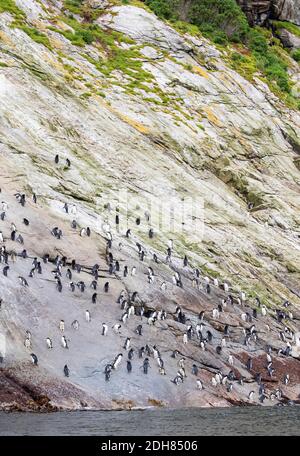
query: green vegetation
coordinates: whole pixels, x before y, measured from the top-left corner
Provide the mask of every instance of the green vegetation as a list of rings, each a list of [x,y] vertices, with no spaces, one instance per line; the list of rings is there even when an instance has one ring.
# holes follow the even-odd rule
[[[249,27],[247,20],[241,9],[234,0],[202,0],[198,2],[193,2],[190,10],[188,16],[189,21],[199,27],[201,31],[209,36],[216,42],[220,44],[226,43],[228,39],[235,42],[240,42],[246,39]]]
[[[266,29],[258,27],[250,27],[244,14],[235,0],[210,0],[192,1],[187,14],[188,25],[184,27],[185,22],[179,22],[181,4],[180,0],[145,0],[146,4],[160,17],[169,20],[177,30],[190,33],[189,27],[193,27],[191,31],[193,35],[197,35],[197,31],[210,39],[220,47],[226,50],[229,55],[229,63],[233,69],[252,82],[254,74],[258,72],[275,94],[293,108],[299,108],[299,101],[292,96],[292,87],[287,70],[289,62],[288,53],[284,51],[280,42],[271,32]],[[274,22],[277,29],[283,27],[300,37],[300,29],[293,24],[282,22]],[[296,61],[300,61],[300,51],[293,51],[292,56]]]
[[[0,0],[0,13],[7,12],[11,14],[17,19],[24,19],[25,15],[23,11],[19,8],[18,8],[13,0]]]
[[[52,48],[49,40],[47,36],[33,27],[28,26],[23,24],[20,24],[17,22],[12,25],[22,30],[34,41],[45,46],[49,49],[51,50]]]
[[[258,27],[249,30],[247,43],[255,58],[257,67],[267,78],[270,82],[274,83],[274,81],[283,92],[289,93],[291,88],[287,71],[288,66],[284,59],[280,55],[275,45],[274,39],[270,33]]]
[[[81,16],[84,20],[88,22],[92,22],[96,20],[104,11],[99,8],[93,8],[83,0],[64,0],[63,3],[63,11],[65,12],[69,11],[72,15],[73,14]]]
[[[285,29],[296,36],[300,37],[300,28],[296,25],[290,22],[276,21],[272,21],[272,24],[276,31],[277,30]]]
[[[295,61],[300,62],[300,49],[298,49],[294,51],[291,54],[291,55]]]

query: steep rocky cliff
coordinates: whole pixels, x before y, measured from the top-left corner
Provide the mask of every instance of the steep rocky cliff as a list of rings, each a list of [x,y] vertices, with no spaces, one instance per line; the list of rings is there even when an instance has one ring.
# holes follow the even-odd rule
[[[262,25],[269,19],[274,19],[291,22],[295,24],[300,25],[300,4],[299,0],[267,0],[263,1],[259,0],[237,0],[237,1],[245,12],[250,22],[253,23]]]
[[[178,406],[209,406],[256,403],[273,404],[299,400],[299,329],[300,311],[299,207],[300,171],[299,113],[287,107],[269,88],[257,72],[251,83],[233,70],[227,54],[199,35],[182,34],[155,16],[140,3],[121,5],[114,1],[64,2],[53,0],[18,0],[0,3],[0,182],[3,219],[0,223],[2,255],[0,282],[1,381],[0,399],[2,408],[42,409],[67,408],[127,408],[165,405]],[[171,222],[158,223],[161,202],[167,207],[173,201]],[[92,265],[100,266],[96,303],[92,303]],[[124,358],[106,382],[103,370],[121,352]],[[129,336],[134,353],[131,374],[126,369],[128,351],[122,347]],[[118,299],[121,292],[134,311],[126,323],[120,320],[127,306]],[[185,376],[175,385],[180,359],[185,358]],[[160,373],[155,345],[160,353],[166,375]],[[147,321],[163,308],[167,318]],[[151,360],[147,376],[142,368],[146,356]],[[297,64],[290,63],[291,76],[297,80]],[[41,262],[42,274],[34,270],[35,256]],[[26,330],[31,332],[31,347],[25,348]],[[149,353],[139,358],[139,348],[149,345]],[[271,346],[272,366],[268,366],[266,346]],[[170,261],[166,259],[169,239],[173,240]],[[27,195],[25,206],[17,199],[18,193]],[[183,338],[191,324],[193,331],[185,344]],[[62,230],[62,237],[50,233],[55,226]],[[118,322],[123,327],[117,336],[112,328]],[[108,325],[108,335],[101,336],[103,322]],[[30,353],[37,354],[38,366],[32,364]],[[191,373],[193,363],[200,369],[196,376]],[[127,192],[128,200],[120,199],[119,191]],[[70,267],[73,258],[83,269]],[[91,230],[90,237],[80,230],[88,226]],[[151,209],[147,207],[150,197],[156,197]],[[45,340],[50,337],[54,348],[49,349]],[[63,368],[67,363],[70,373],[65,378]],[[44,263],[41,258],[48,253],[51,261]],[[61,319],[66,323],[63,333],[59,328]],[[140,323],[143,327],[141,336],[135,330]],[[203,389],[197,389],[197,378],[202,381]],[[127,225],[127,219],[132,237],[126,237]],[[76,319],[79,323],[78,331],[71,325]],[[24,277],[29,286],[23,285],[18,277]],[[69,348],[61,345],[64,334]],[[19,256],[25,248],[29,258]],[[87,308],[92,321],[85,320]],[[113,245],[107,245],[110,231]],[[73,278],[65,277],[69,267]],[[178,305],[185,316],[178,317]],[[180,352],[176,358],[171,357],[174,350]],[[203,322],[198,316],[204,310]]]

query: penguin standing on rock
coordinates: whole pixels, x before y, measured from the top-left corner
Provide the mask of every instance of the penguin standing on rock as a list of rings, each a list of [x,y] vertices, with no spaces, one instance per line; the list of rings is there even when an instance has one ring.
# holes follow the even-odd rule
[[[67,365],[65,365],[63,370],[64,372],[65,377],[69,377],[69,369]]]
[[[38,360],[37,356],[33,353],[30,354],[33,365],[37,366],[38,364]]]
[[[108,331],[108,327],[104,322],[102,325],[102,336],[106,336]]]

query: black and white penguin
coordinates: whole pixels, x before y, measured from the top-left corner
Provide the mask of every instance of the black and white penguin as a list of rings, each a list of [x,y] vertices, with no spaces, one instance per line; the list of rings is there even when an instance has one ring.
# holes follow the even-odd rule
[[[21,285],[25,287],[26,286],[28,287],[29,286],[28,283],[24,277],[20,276],[18,277],[21,284]]]
[[[53,347],[52,341],[48,336],[46,340],[47,347],[48,349],[52,349]]]
[[[38,360],[37,356],[33,353],[30,354],[33,365],[37,366],[38,364]]]
[[[248,371],[252,370],[253,364],[252,358],[249,357],[246,363],[246,367]]]
[[[128,350],[130,345],[131,338],[129,337],[127,337],[124,344],[123,348],[126,350]]]
[[[89,310],[86,310],[85,314],[85,318],[87,322],[91,322],[91,316]]]
[[[116,334],[120,334],[121,326],[121,325],[117,323],[112,327],[114,331]]]
[[[57,165],[59,162],[59,156],[60,155],[56,154],[54,160]]]
[[[120,352],[115,358],[112,364],[112,368],[116,370],[120,363],[121,363],[123,356],[122,352],[121,354]]]
[[[196,364],[193,364],[192,367],[192,371],[191,371],[193,375],[196,375],[197,377],[199,369],[198,368]]]
[[[140,336],[142,336],[142,326],[143,325],[139,324],[136,329],[135,332]]]
[[[132,369],[132,364],[130,360],[127,360],[127,372],[130,373],[131,373]]]
[[[108,327],[107,324],[103,323],[102,324],[102,336],[106,336],[108,331]]]
[[[63,348],[68,349],[69,347],[68,348],[68,343],[66,337],[63,335],[61,338],[61,340]]]
[[[148,370],[150,366],[149,358],[145,358],[144,362],[143,363],[143,370],[144,374],[148,374]]]
[[[64,372],[65,377],[69,377],[69,369],[67,365],[65,365],[63,370]]]

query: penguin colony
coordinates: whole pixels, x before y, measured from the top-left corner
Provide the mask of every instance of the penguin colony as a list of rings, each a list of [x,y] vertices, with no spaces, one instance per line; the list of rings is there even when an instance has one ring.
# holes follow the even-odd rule
[[[34,369],[40,368],[39,345],[44,344],[50,352],[59,345],[65,353],[65,362],[61,367],[61,375],[72,381],[72,367],[68,361],[68,354],[72,349],[72,341],[65,336],[66,327],[72,328],[74,338],[84,322],[93,323],[93,305],[101,306],[101,295],[110,294],[113,306],[119,311],[119,318],[115,321],[98,321],[100,337],[119,338],[119,351],[103,365],[103,374],[108,389],[112,376],[118,376],[118,371],[124,369],[130,376],[136,369],[141,377],[150,376],[154,370],[169,379],[169,388],[179,388],[188,377],[192,377],[195,390],[228,396],[235,392],[242,402],[263,403],[266,399],[281,404],[284,399],[282,388],[291,385],[291,373],[287,371],[279,380],[276,376],[275,359],[285,360],[293,357],[293,347],[299,343],[296,339],[298,318],[293,303],[285,300],[279,308],[267,307],[258,297],[249,299],[244,291],[236,291],[230,283],[207,275],[189,261],[188,254],[181,258],[176,254],[176,240],[168,240],[163,253],[145,248],[134,235],[134,226],[123,233],[119,231],[120,215],[117,208],[114,228],[107,223],[105,235],[106,249],[105,261],[107,266],[104,272],[97,263],[87,266],[79,265],[75,259],[59,255],[51,256],[49,252],[38,258],[26,249],[26,229],[31,226],[30,217],[12,221],[13,215],[7,202],[0,200],[0,264],[4,278],[8,278],[17,261],[24,261],[29,274],[19,277],[17,286],[27,290],[33,281],[45,278],[43,269],[46,264],[53,266],[50,279],[57,293],[64,293],[66,289],[73,293],[79,290],[86,299],[86,308],[82,310],[82,320],[67,321],[57,318],[58,336],[53,340],[46,333],[44,340],[35,340],[30,328],[24,328],[24,350],[28,352],[28,360]],[[210,306],[199,308],[199,314],[185,311],[181,306],[174,304],[174,309],[167,312],[158,302],[154,308],[144,301],[142,294],[128,287],[127,280],[133,280],[138,276],[143,277],[146,284],[154,288],[162,295],[187,288],[209,300]],[[176,321],[176,347],[159,347],[155,344],[151,346],[144,338],[144,328],[158,327],[162,321],[171,326]],[[68,215],[71,228],[81,237],[97,237],[90,227],[81,227],[76,220],[76,205],[62,202],[62,212]],[[26,213],[26,205],[39,205],[38,197],[34,194],[15,193],[15,197]],[[136,263],[132,265],[121,264],[119,254],[125,244],[131,246]],[[64,239],[63,230],[58,226],[53,226],[43,236],[52,236],[61,244]],[[116,297],[111,294],[111,282],[116,279],[122,282],[124,288]],[[259,371],[254,366],[255,353],[258,349],[264,351],[263,365]],[[227,316],[233,313],[239,316],[240,325],[226,324]],[[135,220],[137,226],[144,223],[151,224],[150,214],[146,213]],[[129,320],[136,322],[132,335],[123,336],[123,329],[127,327]],[[278,334],[277,344],[266,342],[271,329]],[[160,264],[168,268],[169,274],[162,278],[156,271]],[[212,360],[210,364],[201,361],[201,353],[210,355]],[[147,236],[152,239],[158,236],[151,226]],[[16,245],[14,249],[6,249],[8,239]],[[214,360],[222,360],[222,370],[214,365]],[[238,356],[239,351],[248,353],[246,360]],[[0,295],[0,312],[6,304]],[[243,390],[244,384],[251,384],[251,391]],[[0,353],[0,362],[5,364],[5,355]],[[104,208],[109,211],[113,211],[109,203]],[[119,234],[114,239],[114,230]],[[55,164],[60,159],[56,155]],[[174,371],[174,358],[177,366]]]

